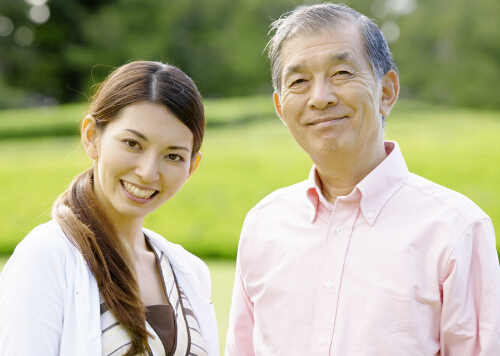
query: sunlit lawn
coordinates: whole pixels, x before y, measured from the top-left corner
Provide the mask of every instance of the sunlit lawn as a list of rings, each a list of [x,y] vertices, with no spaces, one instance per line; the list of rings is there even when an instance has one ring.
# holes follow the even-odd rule
[[[198,170],[176,197],[146,219],[145,225],[200,256],[234,258],[241,226],[248,210],[267,194],[276,189],[306,179],[311,165],[309,158],[293,140],[285,126],[275,117],[239,125],[208,127],[202,150],[203,158]],[[403,106],[388,117],[386,138],[398,141],[411,171],[464,194],[474,201],[491,216],[497,229],[500,223],[500,143],[500,113],[457,109],[411,107]],[[35,226],[48,220],[51,206],[56,197],[66,188],[74,175],[91,165],[76,137],[8,140],[0,140],[0,225],[2,229],[0,236],[0,253],[10,253],[15,245]]]
[[[213,301],[217,311],[221,343],[225,340],[231,293],[234,275],[234,262],[217,261],[210,258],[223,256],[234,258],[241,226],[245,215],[250,208],[271,191],[306,178],[311,165],[310,160],[295,143],[286,128],[277,118],[268,116],[273,113],[271,103],[261,97],[208,102],[207,115],[218,124],[209,126],[202,150],[204,156],[199,169],[177,196],[147,219],[146,226],[161,233],[170,240],[181,244],[207,261],[211,269],[213,282]],[[427,178],[467,195],[492,217],[497,231],[497,246],[500,221],[500,145],[500,113],[434,107],[412,102],[401,103],[388,119],[386,137],[399,142],[410,170]],[[0,252],[7,253],[35,226],[48,220],[52,202],[68,185],[73,176],[90,165],[76,137],[59,137],[10,140],[0,140]],[[75,122],[84,111],[81,105],[60,108],[56,111],[65,122]],[[0,111],[0,121],[9,119],[11,123],[26,117],[33,123],[38,119],[26,113],[11,118]],[[231,121],[245,121],[253,116],[259,120],[238,125],[227,125]],[[46,114],[34,111],[34,116],[43,121]],[[0,130],[10,128],[6,125],[0,123]]]
[[[221,345],[225,339],[234,273],[234,261],[213,260],[217,257],[235,258],[241,225],[248,210],[267,194],[276,189],[306,179],[311,165],[309,158],[292,139],[287,129],[277,118],[271,116],[272,104],[260,97],[209,102],[206,114],[218,123],[208,127],[202,150],[203,158],[198,170],[178,195],[146,220],[145,225],[205,259],[211,269],[213,282],[213,300],[218,317]],[[398,141],[411,171],[464,194],[473,200],[492,218],[497,231],[497,246],[499,246],[500,202],[500,112],[442,108],[404,101],[388,118],[386,137]],[[78,137],[67,137],[0,140],[0,253],[10,253],[14,247],[33,227],[48,220],[51,206],[56,197],[67,187],[73,176],[89,166],[90,162],[79,145]],[[76,121],[83,111],[83,106],[79,105],[57,111],[72,118],[65,121]],[[1,123],[7,117],[0,111],[0,131],[9,128]],[[227,124],[234,120],[244,122],[238,125]],[[30,117],[31,122],[36,122],[36,118]],[[18,119],[30,113],[24,112]],[[0,257],[0,266],[5,257]],[[39,111],[31,115],[41,115]]]

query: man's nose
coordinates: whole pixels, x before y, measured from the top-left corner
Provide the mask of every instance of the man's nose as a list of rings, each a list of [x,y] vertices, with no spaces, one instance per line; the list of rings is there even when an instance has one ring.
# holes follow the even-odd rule
[[[335,93],[335,86],[328,80],[321,80],[315,82],[311,90],[311,94],[308,105],[310,109],[317,109],[322,110],[329,106],[335,105],[339,102],[337,96]]]
[[[141,179],[145,183],[150,183],[155,181],[159,179],[159,165],[158,158],[153,154],[143,154],[139,160],[136,169],[136,173]]]

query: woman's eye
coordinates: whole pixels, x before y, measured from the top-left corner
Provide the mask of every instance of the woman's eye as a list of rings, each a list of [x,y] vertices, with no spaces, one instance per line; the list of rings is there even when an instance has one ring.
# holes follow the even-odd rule
[[[127,146],[131,148],[140,148],[140,147],[139,143],[133,140],[126,140],[124,141]]]
[[[169,160],[176,161],[182,161],[183,159],[180,155],[176,154],[169,154],[166,156]]]
[[[335,75],[339,75],[343,76],[347,75],[351,75],[351,73],[347,71],[342,70],[337,72],[336,71]]]

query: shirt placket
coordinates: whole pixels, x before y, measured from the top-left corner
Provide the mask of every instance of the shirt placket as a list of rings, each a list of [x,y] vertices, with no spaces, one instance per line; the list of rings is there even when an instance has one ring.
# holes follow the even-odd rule
[[[323,254],[320,263],[317,291],[315,299],[314,319],[312,337],[309,355],[329,355],[329,351],[331,347],[335,326],[340,289],[342,286],[342,277],[353,226],[359,211],[359,205],[352,202],[347,203],[338,200],[332,211],[329,222],[324,242]]]

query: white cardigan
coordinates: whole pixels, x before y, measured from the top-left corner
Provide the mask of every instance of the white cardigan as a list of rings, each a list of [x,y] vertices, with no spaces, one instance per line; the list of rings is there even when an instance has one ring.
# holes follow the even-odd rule
[[[26,237],[17,247],[0,275],[0,356],[36,355],[51,356],[97,356],[102,354],[101,337],[99,291],[94,277],[90,271],[82,255],[64,234],[56,221],[52,220],[35,228]],[[210,356],[219,356],[219,347],[215,312],[210,300],[211,286],[209,270],[200,259],[186,251],[180,246],[167,241],[161,236],[149,230],[143,229],[151,242],[167,255],[180,286],[186,294],[198,322]]]

